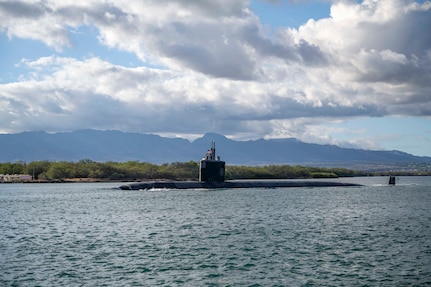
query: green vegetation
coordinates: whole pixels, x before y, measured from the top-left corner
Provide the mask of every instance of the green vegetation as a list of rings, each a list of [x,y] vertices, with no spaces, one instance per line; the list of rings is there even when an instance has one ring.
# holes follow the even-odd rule
[[[34,180],[45,181],[59,181],[73,179],[89,179],[126,181],[133,180],[158,180],[162,179],[179,180],[198,180],[199,170],[199,163],[192,161],[183,163],[177,162],[159,165],[143,162],[134,161],[122,162],[95,162],[89,159],[85,159],[77,162],[69,162],[63,161],[55,162],[43,161],[7,163],[0,163],[0,174],[28,174],[34,176]],[[266,166],[226,166],[226,179],[277,179],[300,178],[331,178],[366,175],[361,172],[340,168],[323,168],[300,166],[278,165],[268,165]]]
[[[194,161],[167,163],[160,165],[144,162],[135,161],[121,162],[96,162],[88,159],[84,159],[77,162],[71,162],[61,161],[57,162],[43,161],[35,161],[27,163],[20,161],[13,163],[0,163],[0,174],[29,174],[39,181],[66,181],[74,179],[83,180],[110,180],[114,181],[161,180],[165,179],[170,180],[198,180],[199,172],[199,163]],[[431,175],[429,165],[418,170],[392,171],[377,171],[371,172],[360,171],[341,168],[324,168],[305,166],[276,165],[256,166],[244,166],[228,165],[226,168],[226,179],[230,180],[235,179],[282,179],[305,178],[333,178],[372,175],[376,176],[381,175]]]
[[[274,165],[269,165],[265,166],[226,166],[226,179],[282,179],[305,178],[331,178],[342,177],[361,176],[366,174],[361,172],[340,168],[323,168],[304,166]]]
[[[134,180],[141,179],[145,180],[160,179],[197,180],[199,170],[198,163],[192,161],[185,163],[174,163],[159,165],[144,162],[130,161],[121,163],[115,162],[95,162],[89,159],[85,159],[77,162],[71,162],[61,161],[57,162],[41,161],[35,161],[27,164],[23,162],[9,163],[0,163],[0,174],[28,174],[34,176],[35,180],[55,181],[75,178],[86,179],[119,180]]]

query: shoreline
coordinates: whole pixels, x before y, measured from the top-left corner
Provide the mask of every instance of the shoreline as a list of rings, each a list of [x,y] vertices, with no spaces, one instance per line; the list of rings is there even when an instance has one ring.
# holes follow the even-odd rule
[[[0,181],[0,185],[3,184],[51,184],[58,183],[56,184],[79,183],[117,183],[120,185],[138,185],[143,184],[168,185],[177,184],[181,187],[181,183],[189,183],[196,184],[200,188],[212,188],[212,185],[220,186],[220,183],[209,183],[205,184],[196,180],[175,180],[163,178],[159,179],[153,179],[149,180],[145,179],[113,179],[91,178],[70,178],[72,179],[54,180],[36,180],[14,181]],[[387,183],[386,179],[390,177],[386,175],[370,175],[368,176],[360,176],[329,178],[291,178],[269,179],[254,179],[252,178],[246,179],[226,180],[224,186],[227,187],[231,184],[235,184],[233,188],[237,188],[243,182],[256,182],[256,184],[260,184],[263,182],[267,182],[271,183],[278,182],[277,184],[292,186],[295,184],[301,184],[304,186],[310,186],[310,183],[314,183],[318,186],[322,186],[322,182],[326,183],[329,182],[336,185],[350,183],[356,184],[357,179],[366,178],[384,178],[382,182]],[[429,175],[396,175],[397,178],[410,177],[429,177]]]

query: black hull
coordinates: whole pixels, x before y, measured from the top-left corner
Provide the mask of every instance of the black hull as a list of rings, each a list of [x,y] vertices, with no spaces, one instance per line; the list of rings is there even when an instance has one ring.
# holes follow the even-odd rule
[[[281,181],[271,180],[263,181],[242,180],[240,181],[210,182],[186,181],[157,181],[133,183],[120,186],[120,189],[125,190],[137,190],[160,189],[217,189],[250,188],[270,188],[293,187],[326,187],[349,186],[361,186],[357,184],[349,183],[318,181]]]

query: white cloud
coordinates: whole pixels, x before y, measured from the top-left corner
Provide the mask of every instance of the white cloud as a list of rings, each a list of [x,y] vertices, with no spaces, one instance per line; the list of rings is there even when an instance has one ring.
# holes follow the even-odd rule
[[[310,20],[298,29],[280,28],[275,35],[266,36],[258,17],[247,8],[248,2],[239,0],[199,1],[95,1],[4,1],[0,2],[0,30],[11,38],[16,37],[40,40],[57,51],[72,45],[70,33],[83,26],[91,26],[98,30],[100,43],[110,48],[134,53],[142,62],[142,67],[128,68],[103,61],[96,57],[85,59],[74,59],[60,54],[22,62],[28,69],[28,75],[14,83],[0,85],[0,109],[3,125],[0,130],[16,131],[33,129],[56,130],[70,130],[82,128],[117,129],[146,132],[178,134],[195,134],[211,131],[243,137],[248,135],[281,137],[290,135],[309,140],[331,142],[332,129],[323,131],[316,128],[323,120],[336,120],[340,118],[396,115],[431,116],[431,85],[431,35],[425,27],[431,27],[431,3],[418,4],[413,1],[398,0],[362,1],[334,1],[330,17],[318,21]],[[150,65],[156,65],[161,69],[151,69]]]

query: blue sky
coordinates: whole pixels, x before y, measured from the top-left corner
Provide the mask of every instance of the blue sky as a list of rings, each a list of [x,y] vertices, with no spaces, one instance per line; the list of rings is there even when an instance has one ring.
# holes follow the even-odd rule
[[[234,139],[280,138],[294,137],[307,142],[370,149],[399,150],[418,155],[431,157],[431,36],[426,28],[431,26],[431,1],[388,0],[300,1],[265,0],[165,1],[79,1],[1,1],[0,7],[0,133],[11,133],[35,130],[54,132],[84,129],[119,130],[193,139],[207,132],[217,132]]]
[[[310,19],[318,20],[329,16],[331,4],[327,1],[299,1],[295,2],[291,1],[277,1],[275,2],[254,0],[250,2],[250,7],[258,16],[263,25],[267,25],[273,29],[277,29],[279,27],[285,27],[298,28]]]

